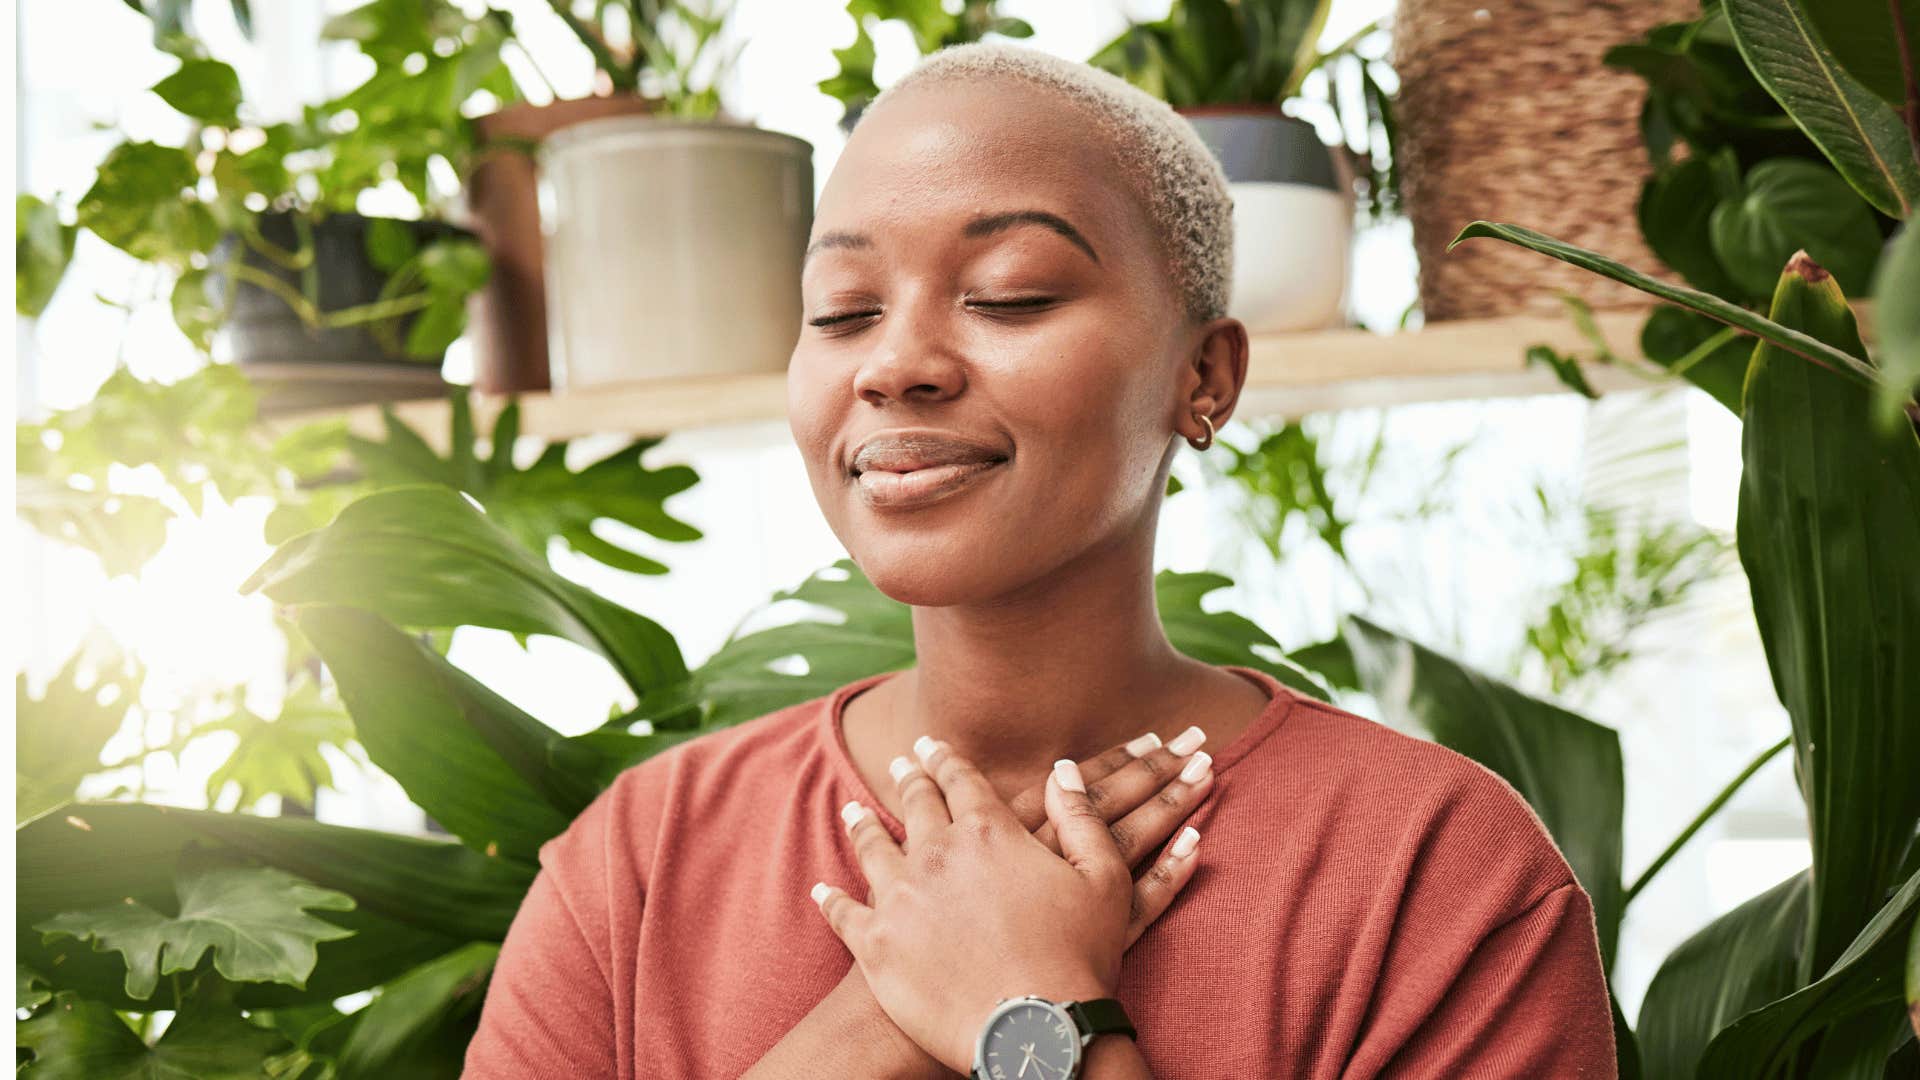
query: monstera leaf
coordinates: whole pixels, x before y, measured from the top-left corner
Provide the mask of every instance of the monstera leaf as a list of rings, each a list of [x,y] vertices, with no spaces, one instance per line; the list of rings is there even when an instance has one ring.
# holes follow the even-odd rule
[[[320,749],[329,745],[350,757],[358,757],[353,748],[354,725],[342,705],[325,697],[317,681],[302,675],[290,687],[275,720],[267,720],[241,705],[232,716],[195,727],[194,738],[219,731],[233,732],[239,738],[230,755],[210,776],[205,789],[209,806],[217,804],[230,783],[240,791],[233,810],[244,811],[265,795],[273,792],[311,807],[317,788],[333,786],[332,769]]]
[[[549,443],[533,464],[522,470],[512,461],[519,430],[519,402],[511,401],[499,414],[491,435],[491,455],[483,460],[475,452],[475,434],[467,391],[463,387],[451,395],[452,424],[449,457],[442,458],[383,404],[387,435],[384,443],[349,435],[346,444],[373,483],[382,487],[433,481],[475,497],[500,527],[544,559],[550,539],[558,537],[576,552],[614,568],[640,574],[665,574],[666,565],[602,538],[591,527],[601,519],[613,520],[666,541],[687,542],[702,538],[701,530],[665,512],[665,499],[696,484],[699,476],[685,464],[650,470],[640,463],[644,453],[662,440],[640,439],[576,472],[566,466],[567,441]]]
[[[161,975],[192,970],[209,950],[220,975],[233,981],[275,981],[303,988],[317,958],[317,943],[351,936],[352,931],[307,914],[304,909],[352,910],[354,899],[334,890],[320,888],[276,868],[235,865],[193,848],[181,854],[176,880],[180,912],[172,917],[131,899],[121,904],[61,914],[35,924],[50,942],[64,937],[93,942],[96,950],[121,952],[127,965],[126,990],[131,998],[150,999]]]
[[[263,1060],[292,1046],[281,1033],[249,1022],[227,995],[196,989],[151,1048],[107,1004],[87,999],[67,990],[56,994],[52,1004],[16,1026],[17,1042],[34,1055],[19,1071],[28,1080],[256,1080],[261,1077]]]
[[[21,824],[72,798],[81,778],[102,770],[101,753],[109,739],[119,730],[130,707],[137,701],[145,676],[106,638],[94,638],[94,642],[106,642],[106,650],[97,660],[95,676],[82,684],[79,668],[89,651],[86,646],[75,651],[38,699],[28,696],[25,672],[16,677],[16,821]]]

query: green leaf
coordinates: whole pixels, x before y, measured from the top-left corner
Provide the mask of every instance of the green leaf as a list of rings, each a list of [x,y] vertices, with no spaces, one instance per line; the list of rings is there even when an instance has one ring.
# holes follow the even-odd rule
[[[1528,348],[1525,353],[1527,364],[1545,366],[1551,370],[1563,385],[1587,398],[1596,400],[1599,396],[1587,382],[1575,358],[1563,355],[1546,345],[1535,345]]]
[[[151,90],[177,111],[193,119],[228,128],[239,126],[238,109],[242,99],[240,82],[233,68],[220,61],[203,58],[184,59],[179,69],[153,86]]]
[[[21,824],[72,798],[80,779],[102,769],[101,754],[107,742],[120,728],[130,707],[137,701],[146,675],[103,635],[95,640],[107,644],[103,655],[90,657],[88,648],[77,649],[48,683],[40,699],[28,696],[26,672],[16,675],[16,821]],[[89,661],[94,673],[82,682],[81,662]]]
[[[606,519],[672,543],[701,539],[701,530],[665,511],[664,501],[698,482],[698,473],[683,464],[650,470],[640,459],[662,439],[639,439],[576,472],[567,466],[568,441],[550,443],[527,469],[516,468],[512,454],[519,426],[519,402],[511,400],[495,421],[492,456],[485,469],[477,468],[468,391],[464,387],[451,394],[452,431],[449,456],[443,459],[387,408],[385,442],[347,436],[348,447],[373,484],[388,486],[429,481],[462,490],[481,502],[490,518],[522,542],[528,550],[544,557],[556,536],[576,552],[618,570],[642,574],[667,573],[665,564],[603,537],[593,526]]]
[[[312,807],[317,788],[333,786],[332,770],[320,748],[331,745],[349,758],[355,756],[349,748],[354,734],[354,724],[340,704],[326,698],[314,678],[298,675],[288,690],[276,718],[270,721],[241,706],[231,716],[197,726],[192,732],[195,739],[214,732],[232,732],[239,737],[229,757],[208,777],[206,795],[209,806],[217,805],[229,784],[238,786],[238,798],[232,810],[243,813],[270,792]]]
[[[371,1003],[356,1014],[356,1022],[337,1059],[341,1072],[348,1077],[401,1076],[396,1067],[406,1053],[455,1016],[478,1008],[501,948],[495,943],[473,943],[439,957],[384,985]]]
[[[1801,981],[1828,970],[1884,899],[1920,821],[1920,784],[1913,783],[1912,762],[1920,759],[1920,574],[1914,573],[1913,555],[1920,550],[1920,440],[1910,426],[1886,435],[1872,429],[1867,391],[1769,345],[1756,349],[1746,384],[1737,541],[1776,692],[1792,718],[1797,774],[1808,805],[1814,893]],[[1866,356],[1842,292],[1820,268],[1798,257],[1782,276],[1771,313],[1774,322],[1809,333],[1856,356]]]
[[[1738,417],[1746,372],[1754,346],[1752,339],[1732,328],[1681,307],[1662,304],[1653,309],[1643,327],[1640,342],[1643,355],[1707,393]]]
[[[1247,618],[1230,611],[1206,612],[1202,607],[1203,597],[1219,589],[1233,586],[1232,578],[1212,572],[1181,573],[1162,569],[1154,578],[1156,603],[1167,637],[1176,650],[1194,659],[1217,665],[1233,664],[1262,670],[1289,688],[1322,701],[1332,701],[1331,691],[1316,677],[1284,655],[1276,640]]]
[[[184,273],[177,279],[169,300],[175,321],[185,336],[202,351],[212,351],[214,334],[226,320],[225,306],[215,297],[208,270],[194,269]]]
[[[663,627],[560,576],[458,492],[443,486],[414,484],[378,491],[345,507],[329,525],[287,541],[240,586],[243,593],[260,590],[280,604],[345,604],[370,610],[403,627],[438,628],[475,625],[521,633],[544,633],[570,640],[604,656],[640,698],[686,679],[685,663],[672,636]]]
[[[57,208],[29,194],[19,194],[16,198],[16,313],[28,317],[38,316],[50,302],[71,260],[78,227],[62,223]]]
[[[427,358],[441,356],[465,330],[467,323],[467,312],[464,298],[441,297],[433,300],[419,312],[409,325],[403,348],[408,355],[419,358]]]
[[[1813,24],[1820,38],[1851,76],[1859,80],[1883,100],[1897,106],[1909,102],[1909,85],[1899,46],[1904,41],[1907,51],[1907,63],[1920,62],[1920,4],[1912,0],[1795,0],[1799,13]],[[1897,28],[1893,20],[1896,9],[1903,25]]]
[[[210,252],[219,238],[219,230],[207,208],[190,195],[200,177],[192,156],[186,151],[149,142],[129,142],[115,147],[98,169],[94,183],[82,197],[77,208],[78,224],[142,261],[171,263],[185,269],[190,254]]]
[[[89,550],[100,558],[102,568],[109,577],[135,574],[163,547],[173,511],[160,501],[147,496],[77,488],[38,476],[25,475],[17,477],[15,512],[44,536]]]
[[[295,615],[300,631],[312,642],[334,674],[360,740],[373,762],[394,777],[413,801],[473,849],[533,862],[542,843],[561,832],[598,791],[597,787],[550,764],[551,749],[563,738],[377,615],[352,608],[332,605],[307,605]]]
[[[1863,293],[1880,255],[1882,240],[1872,209],[1833,171],[1816,162],[1788,158],[1764,161],[1747,173],[1739,195],[1715,206],[1709,219],[1714,254],[1747,296],[1770,296],[1780,269],[1795,252],[1803,250],[1837,277],[1844,290]]]
[[[1915,874],[1876,912],[1818,980],[1740,1017],[1714,1037],[1700,1062],[1701,1076],[1768,1076],[1793,1062],[1795,1049],[1826,1031],[1820,1054],[1809,1075],[1837,1078],[1843,1076],[1878,1079],[1884,1072],[1888,1053],[1898,1042],[1906,1021],[1897,990],[1909,940],[1920,911],[1920,873]],[[1861,1038],[1861,1032],[1873,1032],[1873,1038]],[[1854,1021],[1837,1031],[1833,1025]]]
[[[485,249],[478,241],[463,239],[444,239],[432,242],[420,252],[420,270],[423,278],[434,291],[452,296],[463,296],[483,286],[490,275],[491,264]]]
[[[1910,939],[1904,984],[1909,1020],[1917,1035],[1920,1035],[1920,922],[1917,922],[1910,933]]]
[[[51,984],[43,975],[26,965],[16,963],[16,1008],[25,1009],[31,1011],[52,998],[52,994],[46,988],[50,988]]]
[[[1691,289],[1659,281],[1608,258],[1523,227],[1477,220],[1465,227],[1448,248],[1472,238],[1489,237],[1512,243],[1586,269],[1732,326],[1791,353],[1838,370],[1866,387],[1880,383],[1879,371],[1868,362],[1798,330],[1786,327],[1720,298]]]
[[[1884,21],[1886,0],[1824,0],[1809,6],[1801,0],[1726,0],[1724,6],[1738,46],[1753,72],[1848,181],[1879,210],[1895,218],[1907,218],[1920,202],[1920,166],[1899,115],[1842,66],[1822,43],[1809,18],[1809,8],[1858,7],[1860,3],[1878,4]]]
[[[1876,397],[1876,418],[1883,433],[1890,430],[1920,391],[1920,303],[1914,299],[1920,296],[1920,227],[1910,222],[1902,227],[1889,245],[1876,274],[1874,285],[1877,356],[1887,379]],[[1920,408],[1911,414],[1920,425]]]
[[[1708,221],[1720,199],[1715,166],[1707,156],[1695,156],[1656,173],[1644,186],[1636,208],[1642,235],[1659,260],[1680,273],[1691,285],[1716,295],[1730,295],[1737,288],[1713,250]]]
[[[1648,989],[1638,1018],[1637,1035],[1647,1074],[1654,1077],[1693,1077],[1701,1075],[1698,1064],[1715,1035],[1738,1018],[1795,991],[1801,984],[1797,976],[1811,890],[1804,870],[1712,921],[1666,956]]]
[[[267,1008],[327,1000],[373,987],[470,940],[502,940],[534,873],[518,861],[487,857],[455,842],[325,824],[302,818],[270,818],[122,802],[69,803],[17,830],[16,941],[19,961],[59,975],[58,985],[125,1009],[144,1010],[153,1006],[126,995],[127,968],[118,953],[98,953],[66,943],[47,945],[31,925],[64,912],[119,905],[128,897],[159,911],[176,904],[175,871],[179,853],[192,843],[215,841],[315,884],[354,897],[357,908],[328,915],[328,921],[354,931],[354,936],[319,944],[319,961],[303,990],[277,983],[244,984],[236,990],[242,1006]]]
[[[120,951],[127,963],[126,991],[131,998],[150,999],[161,975],[193,970],[208,950],[220,975],[234,981],[273,981],[303,988],[317,960],[317,943],[351,936],[352,931],[307,914],[304,909],[351,910],[355,903],[349,895],[315,886],[279,869],[233,865],[194,849],[182,853],[176,878],[179,903],[178,916],[168,916],[137,901],[63,914],[33,924],[51,942],[64,937],[93,942],[96,951]]]
[[[417,255],[419,248],[411,223],[390,217],[373,216],[366,219],[364,246],[369,260],[376,268],[391,274]]]
[[[23,1080],[256,1080],[265,1075],[263,1061],[291,1045],[281,1033],[249,1023],[234,1004],[223,996],[198,991],[183,1006],[151,1048],[107,1005],[64,990],[55,996],[54,1005],[15,1027],[18,1043],[35,1055],[19,1072]]]
[[[1351,649],[1361,683],[1396,727],[1425,732],[1437,742],[1486,766],[1510,783],[1535,810],[1592,900],[1603,961],[1610,970],[1624,905],[1621,868],[1624,779],[1619,737],[1614,730],[1524,693],[1361,617],[1352,615],[1342,620],[1341,635]]]

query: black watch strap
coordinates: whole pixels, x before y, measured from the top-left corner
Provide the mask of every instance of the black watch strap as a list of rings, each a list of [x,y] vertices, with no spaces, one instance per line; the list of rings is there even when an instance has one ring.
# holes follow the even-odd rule
[[[1066,1003],[1065,1007],[1082,1033],[1089,1036],[1107,1033],[1119,1033],[1137,1039],[1136,1031],[1119,1000],[1114,998],[1100,998]]]

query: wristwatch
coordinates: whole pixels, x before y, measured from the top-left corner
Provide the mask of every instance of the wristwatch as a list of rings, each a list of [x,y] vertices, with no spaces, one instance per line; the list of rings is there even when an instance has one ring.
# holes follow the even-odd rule
[[[1136,1032],[1118,999],[1108,998],[1058,1002],[1032,995],[1002,999],[986,1020],[978,1041],[971,1076],[976,1080],[1065,1080],[1079,1076],[1086,1046],[1098,1034],[1119,1033],[1135,1039]]]

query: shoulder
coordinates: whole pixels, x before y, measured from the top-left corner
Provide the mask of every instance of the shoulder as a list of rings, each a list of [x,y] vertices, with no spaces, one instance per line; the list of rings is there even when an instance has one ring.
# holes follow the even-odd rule
[[[1522,911],[1564,885],[1578,886],[1571,868],[1534,809],[1510,782],[1486,766],[1454,750],[1304,695],[1294,704],[1279,740],[1262,755],[1298,797],[1317,807],[1331,829],[1365,847],[1384,873],[1400,876],[1408,889],[1472,888],[1496,910]]]

